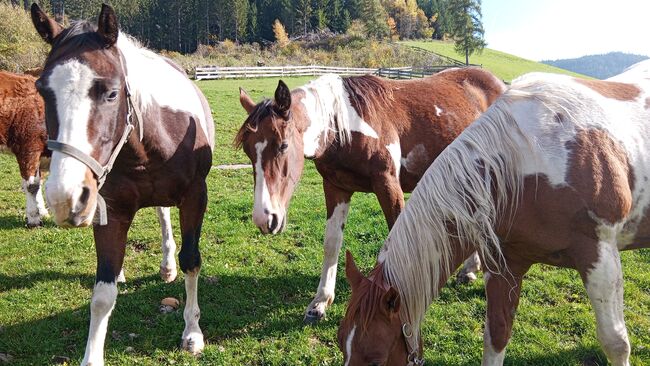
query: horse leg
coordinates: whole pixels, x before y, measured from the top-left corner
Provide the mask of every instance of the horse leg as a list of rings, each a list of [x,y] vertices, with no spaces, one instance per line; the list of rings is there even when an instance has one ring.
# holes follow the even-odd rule
[[[180,225],[182,237],[182,244],[179,256],[179,262],[181,269],[185,275],[186,303],[184,311],[185,326],[182,337],[182,347],[193,354],[199,354],[204,348],[203,335],[199,325],[200,313],[197,290],[198,280],[201,264],[201,257],[198,246],[200,237],[203,218],[207,205],[207,189],[205,181],[201,180],[194,185],[190,187],[180,206]]]
[[[306,310],[304,318],[304,323],[315,323],[324,317],[327,307],[334,301],[338,259],[343,240],[343,232],[349,210],[349,203],[353,192],[342,190],[324,179],[323,188],[324,188],[327,211],[327,222],[324,243],[324,255],[322,271],[316,295]]]
[[[104,226],[94,225],[94,234],[97,257],[97,266],[96,279],[90,306],[91,317],[88,338],[84,358],[81,365],[100,366],[104,364],[104,344],[109,318],[114,307],[118,291],[116,281],[123,264],[127,234],[133,215],[125,218],[116,218],[109,216],[108,224]]]
[[[176,244],[174,240],[171,223],[170,212],[170,207],[157,207],[156,210],[162,233],[162,246],[163,258],[160,267],[160,277],[167,283],[174,281],[177,275],[177,271],[176,262],[174,257],[176,249]]]
[[[476,274],[481,268],[481,264],[480,257],[476,251],[464,262],[462,269],[458,272],[457,277],[457,282],[462,284],[474,282],[477,278]]]
[[[531,263],[519,261],[509,261],[508,264],[509,273],[498,274],[486,272],[484,276],[487,301],[487,309],[486,322],[484,332],[484,346],[482,366],[497,366],[502,365],[505,357],[505,349],[511,336],[511,332],[515,314],[518,306],[523,276],[530,267]]]
[[[616,246],[605,242],[600,242],[598,246],[597,261],[590,264],[586,263],[578,268],[582,278],[589,298],[596,315],[597,327],[597,334],[600,344],[613,366],[629,366],[630,346],[623,311],[624,306],[623,297],[623,280],[620,255]]]
[[[32,228],[37,227],[42,225],[42,218],[48,216],[48,212],[45,206],[41,188],[41,179],[39,170],[40,160],[40,153],[35,152],[15,151],[19,166],[22,179],[22,189],[26,196],[26,207],[27,227]]]

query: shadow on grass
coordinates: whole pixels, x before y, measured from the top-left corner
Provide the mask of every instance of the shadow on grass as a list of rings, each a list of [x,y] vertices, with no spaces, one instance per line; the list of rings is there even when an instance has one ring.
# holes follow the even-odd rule
[[[26,218],[22,215],[0,215],[0,230],[27,229],[26,222]],[[51,220],[47,219],[43,219],[43,228],[52,228],[57,227]],[[40,228],[34,228],[30,230],[37,230]]]
[[[549,366],[560,366],[564,365],[571,366],[579,365],[586,366],[604,366],[608,365],[606,357],[602,351],[598,348],[590,347],[577,347],[570,350],[566,350],[561,352],[551,353],[540,355],[523,356],[515,355],[508,355],[507,350],[505,355],[504,365],[511,365],[515,366],[522,365]],[[447,362],[434,359],[427,359],[425,364],[430,365],[448,365]],[[458,366],[475,366],[481,364],[481,359],[459,363]]]
[[[8,276],[0,273],[0,292],[3,292],[11,290],[20,290],[30,288],[34,286],[37,283],[62,280],[73,282],[80,282],[82,286],[91,289],[94,281],[94,276],[90,276],[86,274],[68,274],[55,271],[50,271],[46,270],[44,271],[31,272],[27,274],[18,274]]]
[[[200,324],[208,344],[218,344],[220,340],[248,336],[261,339],[303,329],[302,315],[305,306],[309,303],[317,278],[299,272],[265,278],[236,275],[221,276],[217,278],[202,276],[199,285]],[[140,354],[152,356],[158,351],[169,352],[178,349],[184,325],[183,314],[183,305],[176,311],[169,314],[161,314],[158,309],[161,299],[171,296],[180,299],[182,303],[185,297],[184,284],[181,273],[178,280],[170,284],[163,283],[157,275],[127,279],[127,284],[119,284],[119,295],[108,326],[106,353],[123,352],[128,347],[132,347]],[[55,356],[69,357],[73,365],[83,357],[90,317],[89,304],[81,306],[39,319],[3,326],[0,330],[0,353],[10,353],[14,358],[12,365],[49,364]],[[0,291],[19,290],[40,281],[68,279],[72,281],[81,281],[85,287],[92,286],[94,279],[89,276],[65,275],[45,271],[27,276],[12,277],[0,276]],[[321,326],[337,327],[339,321],[325,321]],[[89,302],[91,289],[89,287],[88,298]]]

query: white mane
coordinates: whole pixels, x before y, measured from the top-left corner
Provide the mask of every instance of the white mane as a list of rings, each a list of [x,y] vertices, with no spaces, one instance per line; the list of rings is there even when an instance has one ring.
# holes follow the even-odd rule
[[[313,108],[314,113],[309,115],[313,123],[321,124],[329,130],[335,131],[341,144],[346,145],[351,139],[351,125],[352,121],[355,117],[360,119],[359,115],[353,116],[357,113],[351,105],[341,77],[333,74],[326,74],[310,82],[301,88],[306,94],[304,102],[309,112]],[[328,134],[324,133],[320,138],[325,139]]]

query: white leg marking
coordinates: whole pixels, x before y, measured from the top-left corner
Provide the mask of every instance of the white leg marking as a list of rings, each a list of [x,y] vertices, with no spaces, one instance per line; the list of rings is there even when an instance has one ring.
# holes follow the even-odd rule
[[[22,180],[22,188],[26,196],[26,214],[28,227],[37,226],[41,225],[41,218],[49,216],[45,205],[42,193],[40,178],[39,176],[32,176],[27,180]]]
[[[476,280],[477,278],[476,272],[480,271],[481,266],[480,255],[479,257],[478,252],[474,252],[464,263],[463,267],[459,273],[457,278],[459,282],[470,282]]]
[[[162,252],[163,256],[160,268],[160,275],[163,280],[168,283],[173,281],[177,276],[177,268],[174,256],[176,249],[176,244],[173,236],[170,213],[170,207],[157,207],[156,210],[158,216],[158,220],[161,227],[162,237]]]
[[[318,287],[317,294],[307,309],[307,313],[312,313],[319,318],[323,316],[327,307],[331,304],[334,299],[338,259],[343,240],[343,227],[347,219],[349,211],[349,203],[339,203],[334,209],[332,215],[327,222],[324,244],[324,255],[322,271]]]
[[[401,157],[401,148],[399,142],[399,141],[390,144],[386,146],[386,147],[389,152],[396,170],[396,176],[399,181],[401,162],[402,158]]]
[[[85,354],[82,365],[100,366],[104,365],[104,355],[103,350],[108,323],[110,315],[114,307],[117,295],[117,287],[115,283],[97,282],[94,288],[90,307],[91,311],[91,317],[89,333]]]
[[[485,366],[502,366],[505,358],[505,349],[498,353],[494,348],[492,344],[489,326],[489,320],[486,316],[485,328],[484,333],[484,345],[482,365]]]
[[[597,324],[597,334],[599,341],[611,363],[615,366],[629,366],[630,346],[623,313],[623,282],[620,255],[615,245],[604,242],[599,242],[599,260],[593,264],[593,269],[587,273],[585,287],[596,316]]]
[[[348,336],[346,340],[346,346],[345,344],[346,350],[346,358],[345,365],[343,366],[348,366],[350,362],[351,358],[352,346],[352,342],[354,338],[356,331],[356,324],[355,324]]]
[[[199,325],[200,311],[198,304],[198,288],[197,290],[199,273],[197,269],[196,271],[185,273],[186,303],[184,311],[185,328],[182,337],[182,347],[186,350],[193,354],[201,353],[204,347],[204,341],[202,332]]]
[[[120,271],[120,272],[116,278],[116,282],[119,283],[126,283],[125,272],[123,266]]]

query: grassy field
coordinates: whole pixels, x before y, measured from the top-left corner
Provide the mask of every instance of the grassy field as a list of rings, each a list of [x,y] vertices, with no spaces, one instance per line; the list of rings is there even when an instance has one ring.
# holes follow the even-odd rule
[[[481,65],[502,79],[508,82],[517,77],[526,73],[535,71],[566,74],[583,77],[585,76],[552,66],[525,59],[506,53],[487,48],[480,54],[475,54],[470,57],[470,63]],[[419,47],[449,57],[465,62],[465,55],[458,54],[454,49],[454,44],[450,42],[432,41],[405,41],[404,44]]]
[[[125,265],[127,283],[119,286],[120,294],[110,322],[105,353],[108,365],[341,365],[343,360],[336,346],[336,330],[350,292],[340,270],[336,299],[326,320],[316,326],[302,326],[303,311],[314,295],[320,272],[325,213],[321,179],[309,162],[290,209],[287,231],[278,237],[262,236],[251,222],[252,180],[251,170],[223,171],[214,169],[208,177],[210,199],[202,236],[203,269],[199,285],[199,301],[202,311],[201,324],[207,343],[204,354],[196,359],[178,349],[183,323],[182,310],[167,314],[158,313],[158,304],[163,297],[184,298],[182,275],[173,284],[164,284],[157,275],[161,257],[159,232],[153,208],[142,210],[130,232]],[[94,280],[95,258],[91,229],[61,230],[48,221],[43,229],[25,230],[23,220],[24,198],[14,157],[0,154],[0,339],[0,352],[12,355],[12,365],[41,365],[54,363],[66,356],[75,365],[83,356],[89,321],[89,301]],[[506,360],[509,365],[603,365],[607,363],[596,339],[594,318],[577,272],[536,265],[524,281],[523,294]],[[469,286],[448,285],[429,310],[424,329],[426,365],[480,365],[485,304],[482,279]],[[238,86],[244,86],[257,101],[262,95],[271,95],[278,80],[210,81],[198,83],[211,102],[217,123],[218,139],[214,165],[247,162],[242,152],[232,150],[232,137],[243,121],[244,113],[238,102]],[[632,345],[632,365],[650,364],[650,250],[624,253],[626,317]],[[364,272],[371,268],[388,229],[373,195],[355,194],[345,236],[345,247],[352,251]],[[287,79],[290,87],[303,84],[307,79]],[[178,212],[173,210],[175,229]]]

